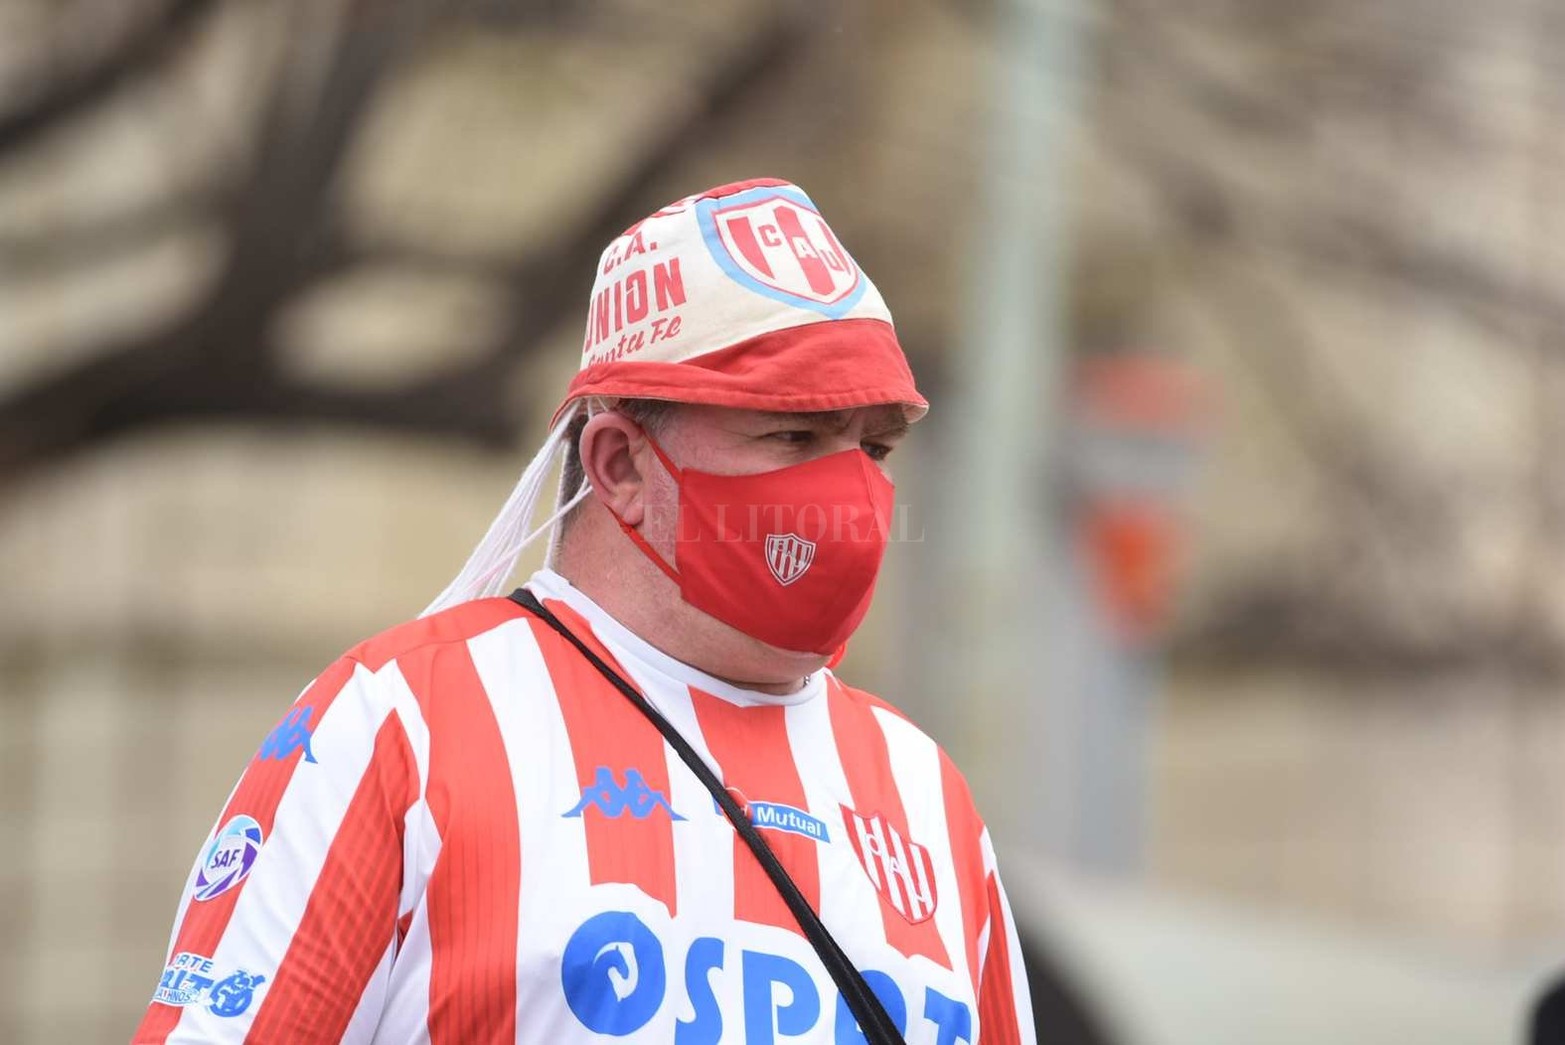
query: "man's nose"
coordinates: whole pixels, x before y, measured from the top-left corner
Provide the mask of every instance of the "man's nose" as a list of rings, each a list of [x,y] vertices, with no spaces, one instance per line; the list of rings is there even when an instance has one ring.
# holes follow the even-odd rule
[[[851,449],[858,448],[860,444],[860,439],[856,430],[831,433],[823,442],[825,448],[822,455],[840,452]]]

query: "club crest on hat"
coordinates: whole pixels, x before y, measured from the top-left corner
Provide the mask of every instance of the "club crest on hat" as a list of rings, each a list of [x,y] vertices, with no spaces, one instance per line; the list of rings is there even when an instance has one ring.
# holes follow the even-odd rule
[[[765,546],[767,565],[774,578],[784,587],[801,578],[812,564],[816,549],[816,544],[792,533],[767,535]]]
[[[864,294],[866,284],[857,265],[808,198],[790,186],[764,186],[726,197],[701,199],[696,207],[704,241],[720,269],[738,284],[775,300],[837,318],[849,312]]]

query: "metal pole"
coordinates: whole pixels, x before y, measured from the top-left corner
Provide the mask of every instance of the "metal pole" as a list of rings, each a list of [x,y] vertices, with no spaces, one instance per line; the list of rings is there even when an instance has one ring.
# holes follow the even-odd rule
[[[943,628],[951,643],[926,651],[955,706],[945,713],[946,733],[963,752],[993,827],[1015,844],[1063,854],[1071,837],[1075,746],[1070,703],[1072,654],[1050,613],[1065,576],[1065,550],[1055,523],[1052,459],[1058,428],[1056,402],[1067,333],[1064,269],[1069,208],[1066,155],[1076,126],[1084,67],[1081,0],[1006,0],[996,13],[993,115],[982,169],[979,225],[970,246],[970,282],[950,440],[954,455],[947,467],[950,565]]]

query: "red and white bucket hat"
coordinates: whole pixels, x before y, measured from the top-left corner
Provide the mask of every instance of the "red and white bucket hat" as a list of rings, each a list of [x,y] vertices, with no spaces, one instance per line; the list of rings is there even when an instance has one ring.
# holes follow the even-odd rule
[[[501,594],[522,550],[553,526],[589,492],[586,485],[536,529],[529,529],[539,495],[564,446],[563,437],[578,409],[626,397],[782,412],[807,412],[900,403],[911,422],[927,413],[928,403],[918,392],[883,299],[804,192],[786,180],[756,179],[713,188],[667,205],[623,232],[602,253],[589,303],[580,368],[552,419],[550,435],[464,568],[425,614],[471,599]]]
[[[581,367],[560,409],[587,396],[646,398],[784,412],[820,411],[886,403],[904,403],[915,419],[926,412],[881,295],[843,246],[807,195],[795,185],[775,179],[757,179],[718,187],[671,204],[628,229],[604,250],[590,300]]]

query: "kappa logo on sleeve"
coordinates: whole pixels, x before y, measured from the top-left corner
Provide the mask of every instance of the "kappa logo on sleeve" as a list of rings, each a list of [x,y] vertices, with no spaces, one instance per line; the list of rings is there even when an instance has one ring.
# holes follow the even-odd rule
[[[285,760],[302,748],[305,762],[317,763],[311,747],[314,726],[309,723],[315,709],[311,706],[294,707],[265,739],[257,755],[258,760]]]
[[[209,957],[191,952],[178,952],[167,964],[153,996],[153,1002],[179,1007],[202,1005],[214,1015],[227,1018],[240,1016],[250,1008],[256,992],[267,980],[266,976],[238,970],[222,978],[217,978],[213,960]]]
[[[606,817],[617,818],[628,812],[634,819],[645,819],[659,809],[664,810],[674,822],[687,819],[673,810],[666,796],[648,785],[640,771],[634,768],[625,770],[625,785],[620,785],[609,767],[601,766],[596,768],[594,782],[584,789],[580,801],[562,817],[580,817],[589,806],[594,806]]]

